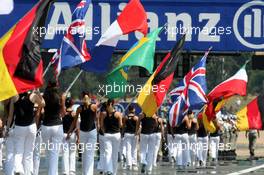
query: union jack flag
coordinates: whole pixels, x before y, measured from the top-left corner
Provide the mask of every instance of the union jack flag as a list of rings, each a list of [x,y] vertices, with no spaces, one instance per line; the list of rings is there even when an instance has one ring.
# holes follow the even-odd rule
[[[92,58],[91,57],[88,51],[85,40],[85,32],[86,34],[85,25],[85,19],[84,19],[90,4],[91,0],[82,0],[77,6],[73,13],[72,18],[72,22],[67,31],[67,32],[63,38],[63,40],[60,48],[56,54],[58,55],[56,55],[59,60],[57,61],[58,63],[57,70],[58,74],[57,77],[61,71],[59,70],[58,69],[67,69],[75,66],[90,60]]]
[[[205,53],[205,54],[199,62],[194,66],[177,86],[175,89],[170,92],[170,96],[173,103],[174,103],[170,110],[169,116],[169,120],[172,127],[173,126],[179,125],[188,109],[193,110],[200,110],[207,102],[206,91],[207,93],[206,76],[206,59],[209,53],[209,51]]]
[[[61,71],[61,65],[60,61],[61,63],[60,54],[60,50],[57,50],[50,61],[50,64],[53,65],[54,75],[58,83],[58,78]]]

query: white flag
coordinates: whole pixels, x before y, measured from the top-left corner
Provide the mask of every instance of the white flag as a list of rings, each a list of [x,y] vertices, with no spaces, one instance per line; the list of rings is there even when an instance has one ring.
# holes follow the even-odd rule
[[[13,0],[1,0],[0,5],[0,15],[6,15],[11,13],[14,8],[14,4]]]

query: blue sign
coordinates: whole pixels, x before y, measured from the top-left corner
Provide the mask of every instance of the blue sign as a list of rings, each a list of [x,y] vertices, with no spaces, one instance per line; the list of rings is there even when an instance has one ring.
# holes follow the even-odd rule
[[[167,30],[160,34],[160,37],[157,43],[157,50],[170,50],[182,34],[186,32],[186,44],[184,49],[188,51],[206,51],[211,45],[214,51],[230,51],[234,52],[241,51],[264,51],[264,1],[258,0],[253,1],[249,0],[141,0],[147,12],[150,31],[167,23]],[[118,14],[122,11],[125,5],[129,1],[125,0],[93,0],[86,16],[86,25],[87,42],[89,49],[93,48],[102,34],[116,18]],[[41,30],[42,34],[45,35],[45,41],[42,48],[58,48],[61,42],[64,33],[71,22],[71,15],[75,7],[79,0],[59,0],[51,7],[46,27]],[[9,30],[37,1],[23,0],[15,0],[15,6],[11,14],[4,15],[0,15],[0,37]],[[128,50],[142,35],[138,33],[122,37],[117,47],[117,50]]]

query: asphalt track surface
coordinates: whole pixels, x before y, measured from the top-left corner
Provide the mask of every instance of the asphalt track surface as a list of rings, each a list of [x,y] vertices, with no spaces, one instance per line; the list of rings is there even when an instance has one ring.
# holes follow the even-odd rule
[[[264,175],[264,158],[259,158],[261,159],[251,161],[246,159],[247,158],[238,158],[238,160],[230,161],[220,161],[219,160],[218,165],[215,166],[209,165],[204,168],[196,168],[188,167],[184,170],[177,170],[176,166],[174,164],[167,162],[159,162],[157,166],[153,170],[151,174],[156,175],[171,175],[186,174],[190,175],[199,174],[207,174],[228,175],[253,174],[254,175]],[[141,175],[140,171],[126,170],[126,169],[122,167],[122,163],[119,163],[118,175]],[[47,174],[47,170],[43,159],[42,157],[40,171],[40,175],[45,175]],[[77,171],[76,175],[81,175],[81,162],[77,162]],[[94,174],[99,174],[99,172],[95,171]]]

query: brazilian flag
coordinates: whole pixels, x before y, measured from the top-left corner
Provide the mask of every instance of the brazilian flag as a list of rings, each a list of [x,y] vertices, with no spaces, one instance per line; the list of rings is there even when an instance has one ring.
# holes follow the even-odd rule
[[[127,89],[128,71],[131,66],[136,66],[144,68],[151,74],[153,73],[154,60],[156,41],[158,36],[162,29],[162,27],[156,29],[141,39],[130,48],[130,50],[120,59],[119,64],[112,72],[108,74],[107,79],[107,83],[109,87],[109,84],[112,88],[112,91],[110,93],[106,94],[107,97],[112,99],[115,98],[123,97],[128,90],[129,92],[129,89]],[[113,88],[116,87],[118,88]]]

